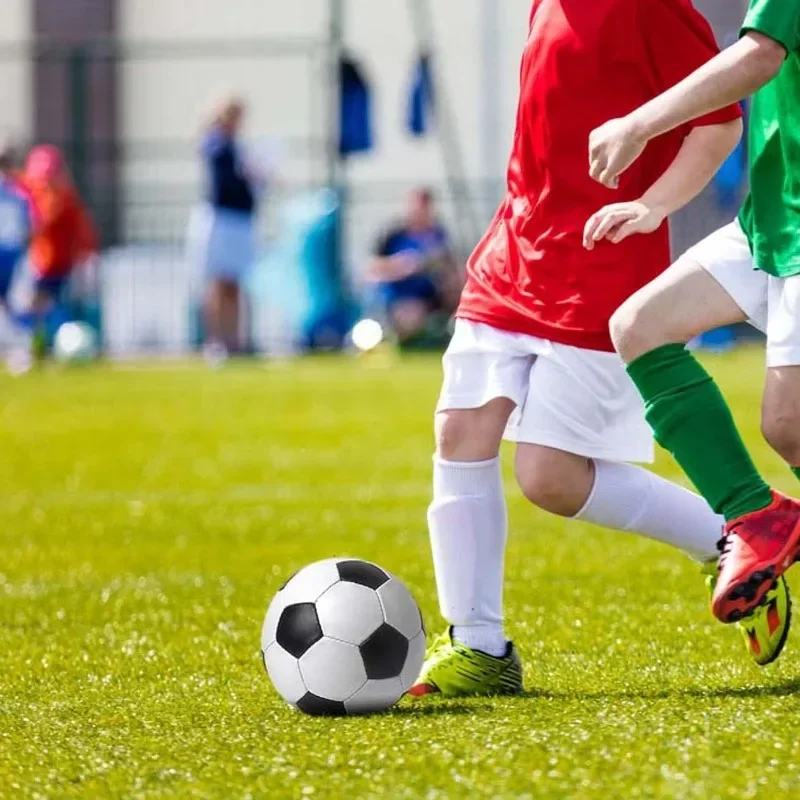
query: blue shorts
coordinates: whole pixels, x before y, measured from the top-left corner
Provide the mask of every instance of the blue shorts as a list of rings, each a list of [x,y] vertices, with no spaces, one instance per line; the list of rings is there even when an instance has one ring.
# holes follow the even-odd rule
[[[256,239],[255,220],[253,215],[239,212],[202,206],[194,210],[190,221],[188,237],[188,248],[190,261],[199,265],[207,278],[239,283],[256,260]]]
[[[386,309],[390,310],[394,304],[409,300],[414,300],[427,303],[434,307],[438,304],[438,290],[430,277],[423,274],[411,276],[398,281],[378,284],[376,288],[378,297]]]
[[[46,277],[34,276],[33,289],[38,293],[45,294],[54,301],[59,301],[69,279],[68,275],[54,277],[52,276]]]
[[[9,294],[13,281],[15,273],[15,265],[0,262],[0,303],[7,304]]]
[[[17,267],[24,255],[24,251],[20,250],[8,249],[3,248],[0,252],[0,302],[6,304],[9,293],[13,282]]]

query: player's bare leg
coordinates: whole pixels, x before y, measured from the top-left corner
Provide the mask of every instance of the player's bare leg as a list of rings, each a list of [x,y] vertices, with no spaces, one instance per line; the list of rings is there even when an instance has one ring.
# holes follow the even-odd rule
[[[390,320],[392,328],[398,340],[401,344],[406,342],[418,334],[425,328],[426,320],[429,314],[428,308],[425,302],[414,299],[406,299],[394,303],[390,312]]]
[[[503,629],[502,594],[507,527],[506,503],[503,491],[499,449],[508,420],[516,405],[509,398],[496,398],[480,408],[441,410],[435,416],[436,452],[434,462],[433,500],[428,512],[434,564],[442,614],[453,627],[453,636],[464,645],[497,656],[504,652],[506,645]]]
[[[208,286],[205,300],[204,317],[206,339],[204,349],[204,354],[209,366],[217,366],[226,360],[228,353],[225,341],[225,328],[226,282],[220,279],[213,279]]]
[[[711,593],[716,585],[717,546],[725,520],[713,512],[702,497],[647,470],[631,464],[589,459],[559,450],[537,445],[520,444],[516,456],[517,479],[527,499],[542,509],[558,515],[588,522],[611,529],[642,535],[678,548],[697,561]],[[771,663],[779,656],[785,644],[791,620],[791,597],[782,577],[768,595],[768,603],[740,624],[740,631],[751,657],[760,665]]]
[[[767,370],[762,407],[762,432],[766,441],[790,466],[797,476],[800,477],[800,365],[799,366],[773,367]]]
[[[508,398],[497,398],[478,408],[440,410],[436,416],[436,454],[434,464],[434,491],[428,519],[441,612],[450,625],[449,629],[434,641],[428,652],[422,671],[410,694],[418,697],[436,693],[451,696],[516,693],[522,689],[521,665],[515,650],[504,636],[502,598],[507,521],[499,457],[499,449],[506,424],[516,404]]]
[[[613,316],[610,326],[614,341],[646,403],[647,417],[660,443],[671,452],[712,508],[726,517],[728,538],[720,561],[720,572],[712,602],[714,614],[725,623],[748,617],[774,589],[775,582],[791,564],[800,550],[800,505],[772,491],[756,469],[740,437],[727,404],[709,375],[684,347],[687,341],[704,330],[743,321],[746,315],[710,273],[690,258],[684,258],[625,302]]]
[[[712,511],[701,497],[641,467],[625,463],[590,459],[560,450],[533,444],[519,444],[516,456],[516,474],[519,485],[527,499],[541,509],[564,517],[577,519],[615,530],[640,534],[673,546],[689,554],[701,564],[717,560],[717,544],[725,521]]]
[[[698,263],[687,257],[678,261],[656,279],[629,298],[612,316],[610,328],[616,349],[626,363],[630,363],[644,354],[664,345],[675,343],[685,344],[698,335],[714,328],[748,321],[746,315],[716,280]]]
[[[232,281],[226,281],[222,283],[221,312],[220,318],[221,336],[223,342],[228,351],[234,353],[239,350],[240,332],[240,319],[241,293],[239,285]]]

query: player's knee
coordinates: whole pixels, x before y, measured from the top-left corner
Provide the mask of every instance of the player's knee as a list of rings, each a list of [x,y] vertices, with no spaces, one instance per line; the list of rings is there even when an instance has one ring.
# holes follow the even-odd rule
[[[393,329],[398,335],[402,339],[408,338],[416,334],[424,328],[428,314],[426,305],[423,301],[409,300],[396,304],[391,313],[391,320]]]
[[[762,434],[769,445],[791,466],[800,466],[800,417],[793,411],[786,411],[766,412],[762,417]]]
[[[537,453],[528,454],[523,458],[517,458],[515,464],[516,480],[523,494],[529,502],[541,509],[553,514],[565,517],[571,517],[578,513],[585,502],[585,497],[577,497],[575,490],[576,482],[571,462],[559,458],[557,452],[542,450]]]
[[[448,461],[478,461],[489,460],[497,456],[505,425],[513,407],[512,401],[493,401],[482,408],[470,409],[451,409],[438,412],[435,419],[436,452],[438,457]]]
[[[614,347],[624,360],[628,363],[661,344],[661,340],[648,317],[643,307],[634,296],[620,306],[610,319],[609,330]]]

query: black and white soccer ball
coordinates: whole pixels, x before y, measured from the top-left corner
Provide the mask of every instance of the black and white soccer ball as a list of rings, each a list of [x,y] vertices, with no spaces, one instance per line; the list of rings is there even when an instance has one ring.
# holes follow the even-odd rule
[[[426,636],[419,607],[403,583],[375,564],[355,559],[331,559],[311,564],[295,574],[279,591],[268,608],[262,632],[262,653],[268,674],[277,691],[288,703],[306,713],[317,715],[340,715],[378,712],[390,708],[410,689],[419,674],[424,659]]]

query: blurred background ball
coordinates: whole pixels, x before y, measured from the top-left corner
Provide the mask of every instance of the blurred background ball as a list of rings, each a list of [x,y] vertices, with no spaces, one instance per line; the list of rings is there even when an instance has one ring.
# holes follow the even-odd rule
[[[419,607],[403,583],[375,564],[353,559],[332,559],[312,564],[295,574],[276,595],[268,609],[262,632],[262,653],[268,674],[275,688],[287,703],[306,713],[314,715],[340,715],[379,712],[390,708],[410,689],[420,672],[425,652],[426,636]]]
[[[83,363],[93,360],[98,355],[97,336],[95,331],[90,325],[80,322],[68,322],[61,325],[57,330],[53,344],[53,353],[56,360],[62,363]]]
[[[358,351],[367,352],[373,350],[383,342],[384,338],[384,331],[379,321],[372,319],[361,319],[352,329],[350,336],[353,345]]]

